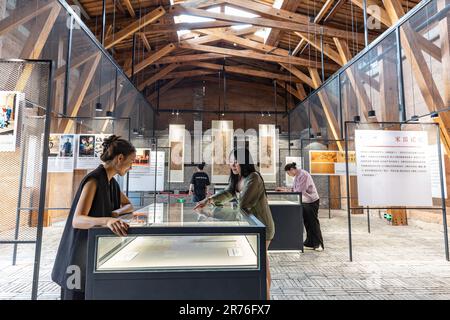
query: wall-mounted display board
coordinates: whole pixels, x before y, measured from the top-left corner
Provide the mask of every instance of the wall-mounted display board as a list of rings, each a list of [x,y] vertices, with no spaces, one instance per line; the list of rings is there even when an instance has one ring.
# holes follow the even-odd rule
[[[94,169],[102,163],[100,157],[103,151],[103,145],[102,147],[103,140],[109,136],[104,134],[78,134],[77,153],[76,169]]]
[[[16,149],[17,139],[17,135],[19,116],[19,111],[20,107],[25,101],[25,94],[23,93],[12,91],[0,91],[0,152],[14,152]]]
[[[259,152],[260,172],[266,182],[272,183],[276,183],[277,157],[278,143],[275,125],[267,124],[259,124]]]
[[[72,134],[50,134],[49,139],[49,145],[48,172],[71,172],[74,170],[75,162],[75,150],[77,143],[76,135]]]
[[[432,193],[430,173],[428,166],[428,134],[424,131],[395,131],[373,130],[355,130],[355,146],[357,162],[358,192],[358,201],[360,206],[432,206]]]
[[[301,157],[287,156],[286,155],[285,161],[285,165],[295,162],[296,164],[297,169],[301,169],[302,167],[302,159]],[[285,174],[285,185],[288,187],[292,187],[293,185],[294,178],[289,176],[286,172]],[[284,171],[284,168],[283,169]]]
[[[133,168],[129,173],[129,191],[164,191],[164,172],[165,154],[163,151],[159,152],[153,151],[147,148],[136,148],[136,158],[133,164]]]
[[[170,151],[169,168],[170,172],[169,176],[170,182],[184,182],[184,156],[185,152],[184,148],[185,144],[185,125],[169,124],[169,143]]]
[[[211,128],[212,140],[212,183],[227,183],[230,175],[230,168],[228,163],[229,161],[228,159],[230,154],[233,149],[233,121],[223,121],[213,120]]]
[[[309,150],[310,175],[316,175],[337,176],[346,175],[346,157],[345,152],[341,151],[315,150]],[[356,165],[355,152],[349,150],[348,155],[349,159],[348,163],[349,167],[349,176],[356,176]]]

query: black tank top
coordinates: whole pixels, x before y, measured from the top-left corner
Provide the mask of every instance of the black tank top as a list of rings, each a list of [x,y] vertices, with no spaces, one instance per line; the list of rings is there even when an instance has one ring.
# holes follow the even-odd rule
[[[87,246],[88,230],[72,228],[72,223],[75,211],[84,186],[91,179],[95,179],[97,186],[96,192],[88,216],[93,217],[112,217],[112,211],[120,208],[120,186],[113,177],[109,183],[104,165],[100,166],[84,177],[78,189],[72,204],[63,233],[55,261],[52,273],[52,280],[61,286],[62,288],[67,289],[67,277],[74,273],[67,273],[67,268],[74,265],[79,267],[81,272],[81,286],[80,290],[84,292],[85,284],[86,267],[87,255]]]

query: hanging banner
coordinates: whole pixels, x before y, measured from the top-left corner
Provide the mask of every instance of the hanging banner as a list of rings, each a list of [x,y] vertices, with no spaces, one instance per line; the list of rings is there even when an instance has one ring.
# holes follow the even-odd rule
[[[355,146],[357,163],[358,191],[358,202],[360,206],[432,206],[432,192],[430,174],[428,166],[428,136],[426,131],[393,131],[371,130],[355,130]]]
[[[286,156],[285,161],[285,165],[295,162],[296,164],[297,169],[302,169],[302,158],[300,157]],[[294,178],[289,176],[286,172],[285,177],[285,183],[286,187],[292,187],[293,185]],[[283,169],[284,171],[284,168]]]
[[[276,140],[277,135],[275,125],[267,124],[259,124],[259,154],[260,172],[265,181],[265,182],[274,183],[276,182],[277,152],[275,151],[278,150],[278,143]]]
[[[19,116],[19,106],[25,101],[25,97],[24,93],[17,92],[11,91],[0,91],[0,152],[14,152],[16,149],[17,139],[17,135]]]
[[[184,182],[184,157],[185,149],[184,151],[185,141],[185,125],[181,125],[169,124],[169,145],[170,149],[169,170],[169,176],[170,182]]]
[[[230,174],[229,157],[233,149],[233,121],[220,120],[213,120],[211,128],[212,140],[212,163],[211,161],[212,168],[212,172],[211,183],[228,183],[229,178]]]
[[[76,143],[75,135],[71,134],[50,134],[49,139],[49,143],[48,172],[73,172],[75,160],[74,151]]]
[[[78,137],[77,160],[76,165],[76,169],[94,169],[98,167],[102,162],[100,158],[103,151],[103,147],[102,144],[105,138],[106,138],[110,135],[100,134],[79,134]]]
[[[314,175],[337,176],[346,175],[346,157],[345,152],[338,151],[318,150],[309,150],[310,175]],[[348,151],[348,156],[349,176],[356,176],[356,156],[354,151]]]
[[[161,151],[157,153],[146,148],[136,148],[136,158],[133,164],[133,168],[129,173],[129,191],[164,191],[164,169],[165,153]]]
[[[439,166],[439,157],[437,145],[428,145],[428,163],[431,176],[432,196],[435,198],[442,198],[441,191],[441,182],[440,178],[441,176]],[[442,172],[445,200],[447,197],[446,172],[445,171],[444,148],[441,144],[441,150]]]

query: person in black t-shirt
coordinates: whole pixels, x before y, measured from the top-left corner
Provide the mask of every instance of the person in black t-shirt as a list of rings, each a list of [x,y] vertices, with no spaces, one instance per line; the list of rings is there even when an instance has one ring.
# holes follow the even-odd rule
[[[208,187],[210,184],[210,182],[208,174],[203,171],[204,169],[205,163],[204,163],[197,165],[197,172],[194,173],[191,179],[189,190],[189,195],[193,195],[193,202],[198,202],[206,198],[206,196],[208,192]]]

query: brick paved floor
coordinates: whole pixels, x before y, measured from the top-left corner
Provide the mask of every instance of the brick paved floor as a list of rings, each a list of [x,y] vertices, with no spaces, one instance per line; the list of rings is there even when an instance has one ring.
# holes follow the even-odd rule
[[[326,248],[323,252],[305,251],[305,253],[295,252],[270,252],[270,258],[272,277],[271,299],[450,299],[450,263],[445,260],[442,226],[421,224],[420,226],[394,227],[379,218],[377,212],[372,212],[371,223],[371,234],[367,232],[367,216],[353,216],[352,222],[353,238],[353,262],[349,262],[348,249],[347,221],[345,212],[337,211],[332,213],[332,219],[328,219],[328,211],[322,211],[321,216],[321,223]],[[34,245],[23,245],[19,247],[17,266],[11,266],[12,245],[0,245],[0,299],[30,299],[32,271],[34,257]],[[44,229],[44,242],[40,276],[39,299],[58,299],[60,288],[51,282],[50,274],[63,226],[59,225]]]

